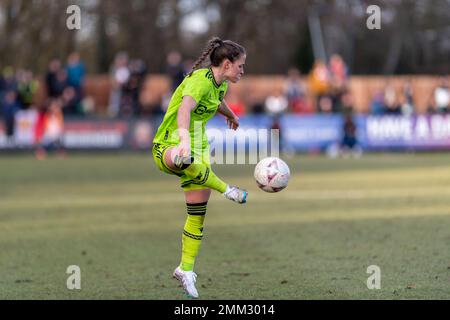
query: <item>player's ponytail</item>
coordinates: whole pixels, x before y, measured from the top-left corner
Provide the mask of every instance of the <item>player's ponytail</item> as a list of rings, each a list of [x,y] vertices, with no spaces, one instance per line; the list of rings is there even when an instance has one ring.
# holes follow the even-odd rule
[[[233,62],[237,60],[241,55],[246,53],[244,48],[238,44],[232,41],[228,40],[222,40],[218,37],[213,37],[208,43],[201,56],[195,62],[190,73],[187,75],[191,76],[194,71],[200,68],[209,56],[210,65],[215,66],[219,66],[222,62],[226,58]]]

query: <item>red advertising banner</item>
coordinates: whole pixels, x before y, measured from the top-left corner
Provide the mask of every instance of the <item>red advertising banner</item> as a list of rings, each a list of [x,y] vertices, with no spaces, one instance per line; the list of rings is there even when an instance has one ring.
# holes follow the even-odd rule
[[[125,120],[113,120],[103,119],[95,120],[91,119],[87,120],[81,119],[68,119],[64,121],[63,128],[59,132],[53,127],[49,121],[42,123],[40,116],[35,110],[29,111],[21,111],[16,114],[14,135],[11,137],[7,137],[4,123],[0,120],[0,149],[27,149],[34,148],[41,143],[50,135],[53,139],[59,139],[65,149],[81,149],[106,150],[129,149],[143,150],[151,148],[155,126],[153,119]]]

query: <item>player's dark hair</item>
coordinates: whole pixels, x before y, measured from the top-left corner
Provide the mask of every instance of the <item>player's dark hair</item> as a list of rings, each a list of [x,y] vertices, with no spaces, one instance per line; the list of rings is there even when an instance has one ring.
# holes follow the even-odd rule
[[[213,37],[208,43],[201,55],[195,62],[193,66],[191,71],[188,76],[191,76],[194,71],[200,68],[205,61],[207,57],[209,57],[210,65],[218,67],[226,58],[232,62],[235,62],[240,56],[246,54],[244,47],[232,41],[228,40],[222,40],[218,37]]]

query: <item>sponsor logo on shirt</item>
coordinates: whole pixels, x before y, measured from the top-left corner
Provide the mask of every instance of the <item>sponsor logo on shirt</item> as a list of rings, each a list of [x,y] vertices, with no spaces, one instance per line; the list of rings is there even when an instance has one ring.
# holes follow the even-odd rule
[[[198,105],[194,110],[193,112],[198,115],[202,115],[206,113],[213,113],[216,111],[214,110],[208,110],[206,106],[200,105]]]

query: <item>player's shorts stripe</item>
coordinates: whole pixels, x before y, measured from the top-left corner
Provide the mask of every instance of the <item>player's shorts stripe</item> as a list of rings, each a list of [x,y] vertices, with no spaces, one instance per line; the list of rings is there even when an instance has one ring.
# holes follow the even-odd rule
[[[200,184],[200,185],[205,183],[207,180],[209,176],[209,170],[210,172],[209,168],[207,168],[205,174],[204,178],[200,181],[195,184]]]
[[[193,181],[195,180],[190,180],[183,182],[181,185],[182,189],[183,188],[195,182]]]
[[[186,236],[196,240],[202,240],[203,236],[200,236],[194,235],[190,233],[185,230],[184,229],[183,234]]]
[[[162,145],[158,143],[154,143],[153,148],[154,149],[157,151],[161,151],[161,149],[165,146],[162,146]]]
[[[201,181],[189,180],[182,183],[181,186],[183,188],[191,184],[195,184],[200,185],[204,184],[207,180],[209,176],[209,172],[210,172],[209,168],[207,168],[205,174],[205,176]]]
[[[183,173],[178,172],[174,171],[165,165],[164,161],[161,158],[161,163],[164,167],[166,169],[173,173],[173,174],[178,176],[181,177],[183,176]]]

